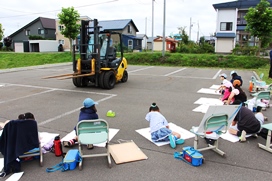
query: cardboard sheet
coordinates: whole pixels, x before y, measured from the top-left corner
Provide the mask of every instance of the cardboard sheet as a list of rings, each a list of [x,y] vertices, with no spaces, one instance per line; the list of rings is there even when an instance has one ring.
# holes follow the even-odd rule
[[[75,131],[74,130],[72,131],[66,135],[66,136],[61,139],[62,143],[64,141],[68,141],[74,138],[76,135]],[[109,141],[118,133],[119,129],[109,128]],[[106,146],[106,142],[98,144],[94,144],[94,146],[100,147],[104,147]]]
[[[219,91],[215,92],[215,89],[202,88],[196,92],[199,93],[210,94],[217,95],[222,95],[218,92]]]
[[[221,85],[213,85],[209,88],[212,89],[217,90]]]
[[[177,133],[181,134],[181,138],[185,140],[191,138],[193,138],[195,135],[189,131],[176,125],[173,123],[169,123],[169,128],[173,131],[177,132]],[[138,133],[150,141],[158,146],[161,146],[166,145],[170,143],[169,141],[161,142],[153,142],[151,139],[150,128],[148,127],[146,128],[144,128],[136,130],[137,134]]]
[[[203,104],[199,106],[192,110],[193,111],[195,112],[206,113],[209,107],[209,105],[205,104]]]
[[[200,104],[215,105],[223,105],[223,102],[218,98],[208,98],[203,97],[199,98],[196,102],[195,100],[194,104]]]
[[[4,158],[0,158],[0,172],[4,167]]]
[[[116,164],[131,162],[149,159],[133,141],[130,142],[123,143],[111,145],[108,146],[109,150],[110,153]]]
[[[17,172],[19,173],[15,173],[11,175],[8,179],[5,180],[7,181],[18,181],[22,176],[24,172]]]

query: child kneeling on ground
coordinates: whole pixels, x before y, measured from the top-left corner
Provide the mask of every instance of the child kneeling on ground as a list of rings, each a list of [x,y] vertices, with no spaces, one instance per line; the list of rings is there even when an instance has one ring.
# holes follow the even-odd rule
[[[179,144],[183,144],[185,140],[181,139],[180,140],[181,135],[169,129],[168,121],[166,119],[160,112],[159,107],[155,104],[157,103],[152,103],[152,104],[149,109],[149,114],[148,112],[145,118],[145,119],[150,122],[150,127],[151,137],[152,141],[156,142],[165,141],[170,141],[170,145],[172,148],[176,148],[176,145]]]

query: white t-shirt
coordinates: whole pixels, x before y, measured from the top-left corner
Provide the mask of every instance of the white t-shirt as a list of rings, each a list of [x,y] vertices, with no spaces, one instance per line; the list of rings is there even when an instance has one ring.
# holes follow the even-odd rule
[[[148,113],[147,114],[145,118],[146,120],[150,122],[150,133],[151,133],[160,129],[164,127],[168,126],[168,122],[164,116],[159,112],[155,111],[152,111]]]
[[[259,112],[255,114],[255,117],[260,121],[261,125],[264,124],[264,117],[262,113],[260,112]]]
[[[233,89],[232,92],[236,95],[237,95],[241,92],[237,89]]]

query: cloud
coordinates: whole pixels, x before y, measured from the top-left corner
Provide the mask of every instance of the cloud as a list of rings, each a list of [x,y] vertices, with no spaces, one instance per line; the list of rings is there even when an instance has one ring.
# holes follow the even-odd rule
[[[152,31],[152,0],[82,0],[78,1],[70,0],[58,0],[60,1],[52,0],[41,1],[25,0],[24,1],[18,0],[13,0],[11,1],[6,1],[0,6],[1,13],[0,18],[0,22],[5,30],[4,33],[7,36],[39,17],[57,18],[57,14],[61,12],[61,8],[73,7],[83,16],[87,16],[93,19],[104,20],[127,19],[132,19],[139,30],[138,34],[147,31],[147,35],[151,37]],[[154,35],[162,35],[163,31],[164,3],[166,1],[165,26],[166,35],[170,35],[170,33],[178,33],[178,27],[185,27],[189,35],[190,17],[192,20],[191,38],[196,41],[198,30],[201,37],[202,36],[209,36],[210,34],[215,32],[216,13],[212,5],[217,3],[228,2],[227,0],[155,0],[154,5]]]

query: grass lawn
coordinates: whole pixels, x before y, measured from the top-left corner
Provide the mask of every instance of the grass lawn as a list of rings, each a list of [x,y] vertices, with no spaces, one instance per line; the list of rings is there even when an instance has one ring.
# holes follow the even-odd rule
[[[66,52],[46,53],[24,53],[4,52],[0,52],[0,69],[7,69],[12,68],[23,67],[39,65],[52,64],[57,63],[72,62],[72,54],[69,53],[71,52]],[[253,72],[254,71],[259,75],[264,72],[264,76],[263,79],[267,84],[271,84],[272,83],[272,79],[268,79],[269,67],[270,69],[269,65],[259,68],[253,69]],[[138,54],[136,54],[132,56],[136,56]]]

